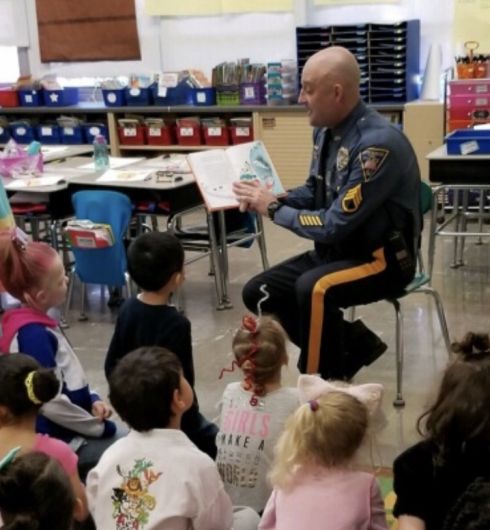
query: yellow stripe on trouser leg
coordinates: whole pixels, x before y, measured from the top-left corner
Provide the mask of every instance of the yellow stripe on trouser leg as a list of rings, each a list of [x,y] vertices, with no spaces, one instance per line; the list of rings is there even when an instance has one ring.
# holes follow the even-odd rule
[[[310,374],[318,373],[320,357],[321,344],[323,327],[324,305],[324,299],[325,295],[330,288],[339,285],[363,279],[378,274],[386,269],[386,262],[384,252],[384,248],[380,248],[373,252],[374,261],[350,268],[337,271],[326,275],[322,277],[315,283],[312,294],[308,354],[306,372]]]

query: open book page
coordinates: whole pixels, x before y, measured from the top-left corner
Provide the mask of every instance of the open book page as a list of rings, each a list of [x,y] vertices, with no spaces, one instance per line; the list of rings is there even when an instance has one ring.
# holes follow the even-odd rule
[[[280,195],[286,193],[263,143],[259,140],[230,147],[226,149],[216,149],[188,154],[188,160],[203,197],[208,209],[213,210],[237,207],[239,204],[232,190],[232,182],[239,180],[257,180],[275,195]]]
[[[216,210],[237,207],[238,203],[232,190],[232,182],[238,178],[234,175],[233,168],[224,149],[214,149],[212,150],[192,153],[188,156],[188,160],[197,182],[204,200],[209,210]]]
[[[233,167],[233,173],[241,180],[257,180],[270,191],[277,196],[286,193],[263,142],[259,141],[255,141],[247,143],[236,145],[227,149],[226,152]]]

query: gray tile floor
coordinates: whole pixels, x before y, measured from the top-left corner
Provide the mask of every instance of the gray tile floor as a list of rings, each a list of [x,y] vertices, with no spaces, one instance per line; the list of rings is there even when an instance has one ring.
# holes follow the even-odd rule
[[[406,447],[417,440],[415,423],[436,388],[447,358],[434,307],[429,297],[419,294],[403,299],[405,322],[405,360],[404,383],[405,409],[397,410],[392,405],[395,389],[395,316],[391,304],[382,302],[358,308],[357,313],[389,345],[388,350],[376,363],[362,370],[356,377],[356,382],[381,382],[385,387],[383,410],[385,421],[374,437],[373,450],[361,456],[365,464],[391,466],[394,457]],[[249,249],[230,249],[230,295],[234,306],[231,310],[217,311],[213,280],[208,275],[208,260],[204,259],[189,265],[186,270],[187,279],[181,295],[181,304],[192,324],[197,393],[204,413],[212,419],[216,414],[215,407],[226,384],[239,378],[239,373],[226,374],[223,380],[218,379],[221,368],[231,363],[231,340],[244,312],[240,293],[245,280],[260,270],[260,256],[256,243]],[[439,237],[437,242],[436,261],[432,285],[439,290],[444,302],[451,338],[458,338],[468,330],[489,330],[490,293],[489,240],[482,245],[476,245],[474,239],[467,242],[465,256],[466,266],[456,269],[449,268],[452,256],[452,239]],[[107,388],[102,368],[105,355],[112,332],[115,315],[106,306],[107,298],[100,300],[100,287],[89,288],[88,322],[77,322],[78,306],[76,298],[69,314],[70,327],[67,333],[87,371],[91,384],[104,394]],[[271,265],[311,247],[311,244],[265,221],[269,258]],[[290,362],[282,377],[285,384],[294,385],[298,373],[296,367],[297,349],[290,344]]]

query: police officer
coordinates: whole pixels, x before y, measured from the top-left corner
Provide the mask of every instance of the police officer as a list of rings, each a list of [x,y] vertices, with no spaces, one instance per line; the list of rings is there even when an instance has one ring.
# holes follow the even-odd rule
[[[276,224],[314,242],[314,250],[292,258],[252,278],[244,287],[243,296],[246,307],[256,312],[258,300],[263,296],[259,287],[265,283],[271,296],[261,308],[278,316],[293,342],[301,348],[299,366],[300,372],[319,373],[326,378],[350,378],[364,365],[370,364],[386,349],[386,345],[360,321],[349,323],[344,320],[342,309],[395,296],[412,280],[415,270],[415,258],[421,232],[420,195],[420,175],[414,151],[403,133],[375,111],[366,107],[359,94],[360,72],[355,57],[344,47],[329,47],[311,56],[303,69],[299,102],[306,106],[310,123],[314,128],[314,145],[309,177],[304,185],[290,191],[285,197],[277,198],[257,182],[237,182],[233,186],[243,212],[247,209],[269,217]]]

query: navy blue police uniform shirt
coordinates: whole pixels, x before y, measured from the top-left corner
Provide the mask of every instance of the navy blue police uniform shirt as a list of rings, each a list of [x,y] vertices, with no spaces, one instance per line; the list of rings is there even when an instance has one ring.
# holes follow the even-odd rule
[[[320,255],[328,253],[331,258],[345,259],[367,257],[386,242],[389,232],[394,229],[402,230],[407,240],[417,245],[421,229],[420,198],[420,173],[415,155],[409,142],[402,132],[385,118],[361,101],[347,118],[335,129],[315,129],[313,154],[308,178],[305,184],[290,191],[282,201],[284,205],[275,213],[274,222],[305,238],[313,240],[317,251]]]

